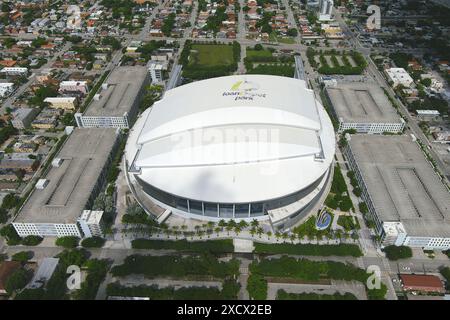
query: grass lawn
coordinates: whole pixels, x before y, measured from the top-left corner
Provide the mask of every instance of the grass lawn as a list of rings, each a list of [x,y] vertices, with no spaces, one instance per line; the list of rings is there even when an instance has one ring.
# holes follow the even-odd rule
[[[286,44],[295,44],[295,39],[291,37],[279,37],[281,36],[277,37],[278,42]]]
[[[276,42],[278,41],[277,36],[275,32],[273,32],[269,34],[269,41],[272,42]]]
[[[277,35],[275,32],[271,32],[269,36],[269,41],[272,42],[277,42],[287,44],[294,44],[295,42],[295,38],[286,36],[287,37]]]
[[[352,216],[348,216],[340,215],[338,218],[337,224],[343,227],[346,231],[359,230],[360,228],[359,222],[358,222],[357,218]]]
[[[189,65],[197,64],[206,66],[223,65],[228,65],[234,63],[233,54],[233,47],[230,45],[211,45],[193,44],[189,60]]]
[[[250,58],[255,57],[272,57],[272,52],[266,49],[262,50],[247,49],[246,52],[246,56]]]

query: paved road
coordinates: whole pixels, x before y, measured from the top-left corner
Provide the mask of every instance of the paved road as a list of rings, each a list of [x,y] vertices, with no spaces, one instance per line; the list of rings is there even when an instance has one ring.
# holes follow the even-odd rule
[[[246,56],[246,51],[247,47],[242,45],[241,46],[241,53],[240,60],[238,64],[238,68],[236,72],[236,74],[245,74],[246,72],[245,63],[244,65],[244,60]]]
[[[238,30],[237,39],[240,41],[245,39],[246,37],[245,19],[245,15],[243,11],[243,7],[245,6],[245,0],[239,0],[240,9],[238,15]]]
[[[288,0],[282,0],[282,4],[285,6],[287,15],[288,25],[289,23],[289,28],[296,28],[298,32],[297,22],[296,21],[291,7],[288,2]],[[297,35],[295,38],[297,44],[300,44],[301,38],[300,32],[297,33]]]

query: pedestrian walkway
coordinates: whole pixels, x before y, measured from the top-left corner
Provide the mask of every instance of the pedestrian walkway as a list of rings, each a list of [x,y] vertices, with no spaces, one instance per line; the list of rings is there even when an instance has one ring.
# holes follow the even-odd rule
[[[234,251],[234,252],[239,253],[252,253],[254,249],[253,241],[252,240],[240,239],[233,239]]]
[[[238,300],[249,300],[249,295],[247,289],[247,283],[249,275],[249,265],[250,265],[252,261],[248,259],[244,258],[237,258],[240,262],[240,270],[239,268],[240,274],[238,280],[238,281],[240,285],[240,289],[238,295]]]

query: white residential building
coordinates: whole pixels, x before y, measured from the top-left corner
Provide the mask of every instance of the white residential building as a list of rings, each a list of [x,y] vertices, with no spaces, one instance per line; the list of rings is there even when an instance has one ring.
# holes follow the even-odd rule
[[[24,67],[6,67],[1,70],[0,71],[2,73],[8,75],[27,75],[28,73],[28,68]]]
[[[432,74],[428,73],[423,73],[425,74],[421,74],[421,79],[429,79],[431,80],[430,89],[433,91],[437,92],[441,92],[444,86],[442,82],[435,78]]]
[[[165,69],[165,65],[161,63],[154,62],[150,62],[148,66],[148,70],[149,70],[152,82],[153,83],[159,83],[163,81],[163,72]]]
[[[21,40],[17,42],[16,45],[20,47],[31,47],[32,45],[32,41],[28,40]],[[33,23],[34,22],[30,23],[33,24]]]
[[[393,85],[394,88],[400,85],[405,86],[403,87],[409,88],[412,84],[414,82],[412,78],[404,68],[389,68],[391,69],[386,69],[385,71],[390,81],[392,81]]]
[[[43,101],[50,104],[50,107],[57,109],[72,110],[76,109],[76,98],[74,97],[48,97]]]
[[[4,97],[13,92],[14,88],[14,83],[0,83],[0,97]]]
[[[39,113],[39,109],[37,108],[18,108],[12,112],[13,120],[12,118],[11,123],[15,129],[24,129],[29,126],[32,121],[34,120],[35,116]]]
[[[62,81],[59,88],[59,92],[63,93],[70,92],[76,92],[80,93],[84,95],[87,94],[88,90],[88,85],[86,81]]]
[[[103,237],[102,223],[103,211],[85,210],[77,221],[85,237],[91,237],[96,236]]]
[[[438,120],[440,117],[440,112],[436,110],[416,110],[417,116],[418,119],[424,121]]]
[[[319,0],[319,6],[318,17],[319,21],[327,21],[331,20],[331,17],[333,5],[333,0]]]

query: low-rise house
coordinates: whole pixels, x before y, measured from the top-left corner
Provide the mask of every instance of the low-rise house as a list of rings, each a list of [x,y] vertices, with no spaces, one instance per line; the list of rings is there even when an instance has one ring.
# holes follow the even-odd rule
[[[75,110],[77,106],[77,98],[75,97],[48,97],[43,101],[47,103],[48,103],[51,108],[67,110]]]
[[[440,119],[440,115],[439,111],[435,110],[416,110],[417,118],[422,121],[435,121]]]
[[[7,83],[0,83],[0,98],[4,97],[8,95],[13,92],[14,88],[14,83],[9,82]]]
[[[88,91],[88,86],[86,81],[63,81],[60,83],[59,92],[62,93],[77,93],[82,95],[86,95]]]
[[[28,74],[28,68],[22,67],[6,67],[1,70],[0,69],[0,73],[2,73],[6,75],[17,76],[24,76]]]
[[[15,129],[23,129],[27,128],[39,112],[39,109],[35,108],[18,108],[12,112],[12,118],[11,123]]]
[[[37,149],[37,145],[36,144],[32,142],[28,142],[18,141],[13,146],[13,148],[14,152],[19,153],[33,153]]]
[[[17,61],[15,60],[9,59],[5,59],[7,60],[0,60],[0,66],[7,67],[14,67],[16,65]]]
[[[420,75],[420,76],[422,80],[425,79],[430,79],[431,82],[429,87],[430,87],[431,90],[436,92],[440,92],[443,90],[444,86],[444,84],[433,76],[432,74],[428,73],[424,73]]]
[[[387,76],[390,81],[391,81],[394,88],[398,86],[399,85],[409,88],[413,83],[414,82],[412,78],[404,68],[390,68],[385,70]]]
[[[58,122],[59,121],[57,121],[61,113],[61,110],[57,109],[44,109],[39,115],[31,124],[32,127],[36,129],[43,129],[47,130],[49,129],[53,129],[57,126]]]
[[[445,293],[445,289],[443,283],[439,277],[434,275],[401,274],[400,277],[404,290],[409,291],[427,292],[427,293],[431,292],[438,293]]]
[[[103,60],[95,60],[93,63],[93,69],[96,70],[101,70],[103,66],[104,62]]]
[[[444,143],[450,143],[450,131],[446,130],[442,130],[442,131],[433,132],[432,134],[435,140],[435,142]]]
[[[29,157],[30,153],[12,153],[10,154],[4,154],[3,158],[0,161],[0,169],[23,170],[26,172],[31,172],[35,171],[39,164],[38,161]]]

